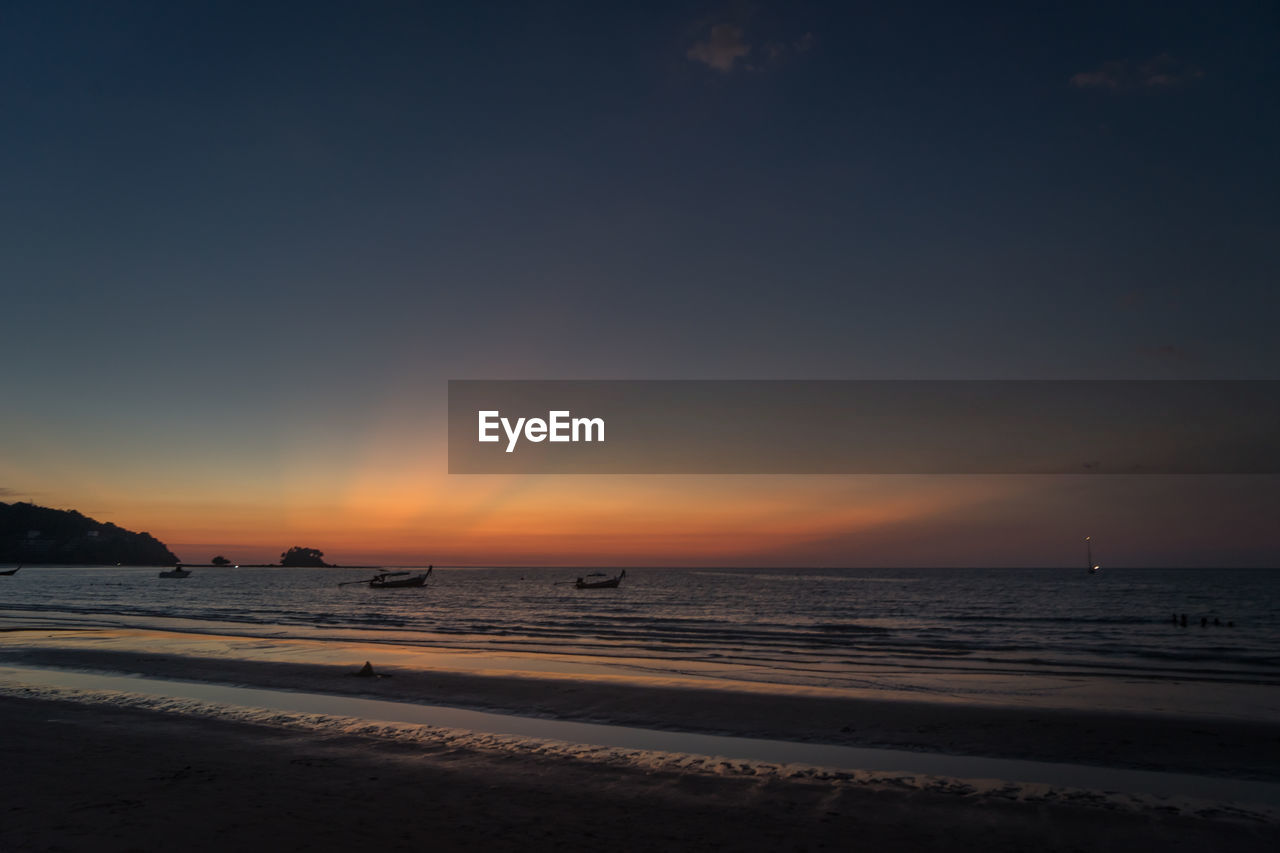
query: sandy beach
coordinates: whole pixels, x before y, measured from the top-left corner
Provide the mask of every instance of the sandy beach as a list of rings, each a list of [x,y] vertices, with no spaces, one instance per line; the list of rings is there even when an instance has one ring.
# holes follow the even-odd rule
[[[699,687],[687,683],[641,682],[619,678],[517,674],[485,674],[379,665],[378,670],[388,678],[351,678],[360,661],[345,666],[37,646],[1,654],[0,663],[12,659],[27,665],[87,669],[147,676],[442,705],[520,715],[658,729],[855,746],[1226,776],[1280,783],[1280,724],[1259,719],[1055,708],[931,702],[764,685]]]
[[[1,847],[7,850],[159,850],[181,842],[190,850],[261,849],[347,850],[355,847],[511,850],[831,850],[876,845],[895,850],[1272,849],[1280,837],[1280,804],[1263,806],[1181,797],[982,778],[963,772],[941,775],[740,760],[668,750],[610,747],[370,718],[246,706],[225,686],[226,702],[166,697],[166,684],[235,685],[308,696],[375,699],[408,707],[474,709],[539,719],[638,727],[662,731],[772,738],[825,748],[874,747],[959,757],[961,764],[996,758],[1089,765],[1105,779],[1110,767],[1198,775],[1273,791],[1280,778],[1280,726],[1265,719],[911,701],[803,689],[707,687],[611,678],[429,670],[379,662],[380,679],[352,677],[360,661],[344,665],[95,649],[70,637],[8,632],[0,662],[0,724],[4,726]],[[128,675],[124,690],[75,686],[86,672]]]
[[[787,773],[744,766],[735,771],[624,757],[571,757],[532,750],[458,746],[405,731],[329,732],[299,725],[287,718],[251,723],[117,706],[0,698],[4,729],[2,793],[5,810],[0,846],[10,850],[161,850],[180,842],[188,850],[264,849],[307,850],[391,849],[576,850],[833,850],[875,845],[904,850],[975,850],[1270,849],[1279,836],[1276,824],[1224,809],[1185,814],[1172,807],[1120,807],[1104,796],[1059,799],[925,782]]]

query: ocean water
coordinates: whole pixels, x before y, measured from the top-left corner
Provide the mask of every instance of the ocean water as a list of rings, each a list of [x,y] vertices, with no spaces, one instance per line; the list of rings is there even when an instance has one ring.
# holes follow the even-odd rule
[[[977,684],[1014,684],[1028,676],[1104,683],[1166,682],[1213,690],[1232,685],[1280,685],[1280,571],[1224,569],[1114,569],[1092,576],[1080,570],[1014,569],[630,569],[620,589],[576,591],[568,582],[588,569],[437,569],[424,589],[380,590],[337,584],[372,574],[354,569],[197,568],[187,580],[158,579],[156,568],[25,568],[14,577],[0,579],[0,629],[37,624],[64,627],[163,628],[201,634],[362,643],[609,661],[610,666],[639,673],[693,674],[772,684],[871,689],[907,675]],[[1173,623],[1174,614],[1187,614],[1187,628]]]

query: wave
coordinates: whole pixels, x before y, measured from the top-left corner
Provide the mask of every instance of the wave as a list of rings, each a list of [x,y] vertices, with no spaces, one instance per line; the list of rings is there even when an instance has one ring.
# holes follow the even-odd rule
[[[669,662],[691,661],[750,669],[769,679],[853,684],[864,671],[945,671],[975,674],[1077,673],[1104,678],[1243,679],[1272,684],[1280,666],[1280,580],[1271,573],[1147,572],[1127,578],[1118,571],[1102,579],[1033,570],[888,572],[701,570],[634,571],[619,590],[587,595],[552,583],[559,570],[522,582],[526,570],[438,570],[429,589],[391,595],[335,586],[333,571],[201,571],[179,584],[158,584],[151,571],[90,569],[20,575],[4,588],[6,608],[68,623],[142,627],[173,626],[196,633],[348,639],[428,647],[453,647]],[[1169,625],[1174,612],[1232,618],[1239,627],[1181,628]]]

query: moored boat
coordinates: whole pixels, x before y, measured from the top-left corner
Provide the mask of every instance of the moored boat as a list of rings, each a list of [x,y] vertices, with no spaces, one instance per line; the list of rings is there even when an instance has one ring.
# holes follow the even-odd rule
[[[368,581],[369,587],[377,589],[422,587],[434,568],[429,566],[428,570],[424,573],[408,577],[397,577],[395,576],[410,574],[406,572],[384,573],[376,576]]]
[[[579,577],[574,584],[576,589],[596,589],[617,588],[621,580],[627,575],[624,569],[619,575],[609,579],[600,581],[589,581]]]
[[[179,564],[173,569],[159,572],[159,578],[185,578],[191,575],[191,571],[183,568],[181,564]]]

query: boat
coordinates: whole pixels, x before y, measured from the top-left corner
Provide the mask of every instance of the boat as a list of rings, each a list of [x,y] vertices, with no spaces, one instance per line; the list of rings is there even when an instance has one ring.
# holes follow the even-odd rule
[[[179,564],[173,569],[159,572],[159,578],[185,578],[191,575],[191,571],[183,568],[181,564]]]
[[[377,589],[400,588],[409,588],[422,587],[428,577],[432,573],[433,567],[429,566],[428,570],[424,573],[408,577],[397,577],[410,574],[406,572],[384,573],[377,575],[368,581],[369,588]]]
[[[596,589],[617,588],[621,580],[627,575],[624,569],[619,575],[612,578],[600,581],[589,581],[579,577],[574,584],[576,589]]]
[[[1100,570],[1100,565],[1094,564],[1092,559],[1091,550],[1091,537],[1086,536],[1085,539],[1087,547],[1087,556],[1086,567],[1089,574],[1097,574]]]
[[[21,563],[18,566],[10,570],[0,571],[0,576],[12,576],[17,574],[21,567]]]

